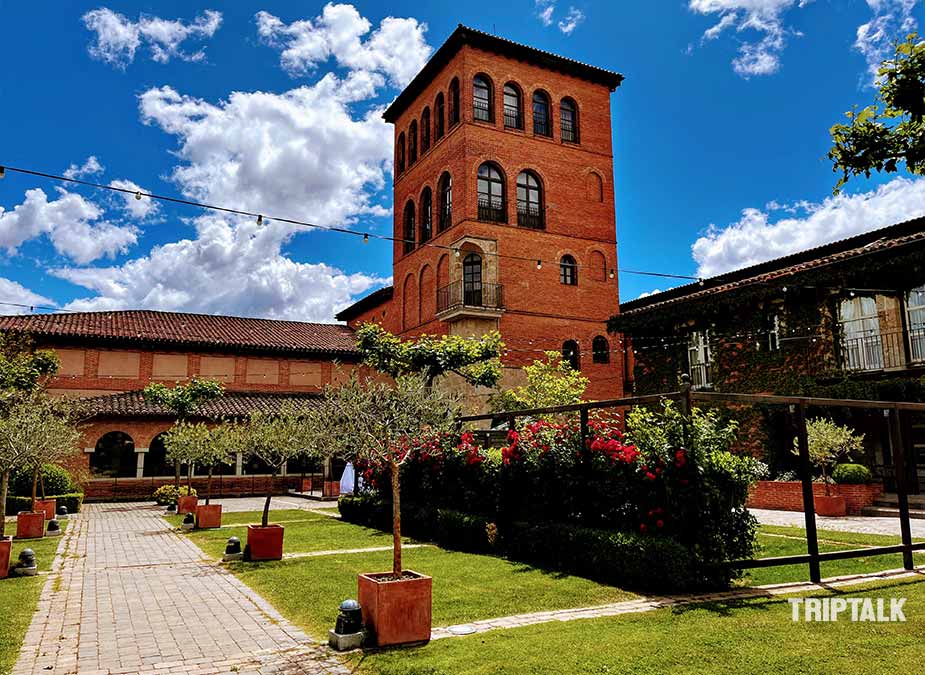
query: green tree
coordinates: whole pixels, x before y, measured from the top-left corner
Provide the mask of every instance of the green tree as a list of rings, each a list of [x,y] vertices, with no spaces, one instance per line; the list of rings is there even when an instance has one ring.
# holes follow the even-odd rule
[[[546,351],[544,360],[537,360],[522,369],[526,379],[526,384],[509,389],[503,390],[488,401],[493,412],[500,412],[568,405],[580,403],[590,381],[561,357],[561,353],[554,351]]]
[[[5,333],[0,336],[0,406],[13,404],[45,386],[58,372],[60,365],[57,355],[53,350],[36,350],[32,338],[22,333]]]
[[[75,420],[73,407],[65,401],[52,399],[38,389],[30,395],[8,403],[0,418],[0,539],[4,537],[5,510],[10,474],[13,469],[22,466],[39,467],[45,461],[59,460],[77,449],[81,434]],[[33,510],[36,497],[36,480],[34,475],[32,488]]]
[[[188,494],[191,494],[192,487],[191,483],[196,464],[202,460],[207,452],[211,436],[209,428],[203,423],[192,424],[185,421],[180,421],[164,434],[163,441],[166,452],[166,460],[174,463],[177,468],[184,464],[187,468],[187,480]]]
[[[210,505],[211,492],[214,469],[219,465],[229,465],[234,462],[234,455],[236,450],[240,445],[241,428],[238,423],[231,421],[225,421],[209,430],[209,436],[206,443],[202,446],[199,456],[195,459],[197,464],[208,468],[208,473],[206,495],[206,505]]]
[[[169,387],[162,383],[152,383],[146,386],[143,391],[143,396],[146,402],[162,405],[172,411],[176,417],[177,424],[184,422],[188,417],[196,412],[202,404],[220,397],[224,394],[224,388],[220,382],[195,377],[185,384],[177,384],[173,387]],[[179,490],[180,482],[180,464],[175,462],[175,487]]]
[[[355,375],[343,387],[328,387],[318,412],[318,443],[327,456],[337,455],[377,463],[384,463],[390,466],[393,521],[393,573],[398,576],[402,575],[400,469],[409,456],[406,447],[407,440],[424,432],[431,434],[447,433],[455,429],[455,420],[459,413],[458,398],[432,386],[427,377],[419,373],[396,377],[394,384],[367,379],[361,382]]]
[[[826,418],[815,418],[807,422],[807,430],[809,457],[811,462],[820,470],[825,488],[825,495],[829,495],[829,477],[830,470],[838,461],[849,458],[853,453],[859,453],[863,451],[864,434],[857,434],[847,426],[841,426]],[[799,454],[799,448],[798,439],[794,439],[793,454]]]
[[[457,374],[471,384],[479,386],[495,387],[501,376],[500,355],[504,347],[499,332],[493,332],[478,338],[453,335],[437,336],[424,335],[412,340],[404,340],[390,333],[377,324],[365,323],[356,331],[357,343],[366,364],[395,378],[405,375],[420,374],[429,386],[438,378],[449,373]]]
[[[910,174],[925,174],[925,43],[914,33],[897,45],[894,56],[884,61],[878,71],[877,90],[874,103],[862,109],[847,112],[848,123],[834,125],[831,129],[833,144],[827,156],[833,163],[833,171],[843,174],[834,189],[836,194],[851,177],[862,175],[869,177],[873,171],[895,173],[903,163]]]

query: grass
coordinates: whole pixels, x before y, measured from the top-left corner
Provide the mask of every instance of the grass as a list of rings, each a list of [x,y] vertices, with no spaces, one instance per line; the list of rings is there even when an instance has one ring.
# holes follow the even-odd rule
[[[5,674],[10,672],[18,656],[22,641],[30,623],[41,593],[46,577],[38,576],[0,579],[0,617],[2,617],[2,630],[0,630],[0,674]],[[11,566],[17,562],[19,554],[24,548],[31,548],[36,554],[37,563],[40,571],[50,570],[61,537],[30,540],[14,540],[11,553]],[[15,532],[15,518],[7,521],[7,532]],[[67,521],[61,521],[62,530],[67,527]]]
[[[845,596],[878,598],[906,597],[906,623],[793,623],[789,603],[781,598],[715,603],[610,618],[562,623],[557,622],[433,642],[422,648],[388,651],[353,657],[361,675],[582,675],[625,674],[642,675],[722,673],[728,675],[780,674],[823,675],[865,675],[878,672],[917,672],[921,668],[922,636],[925,632],[925,581],[882,585],[870,590],[845,589]]]

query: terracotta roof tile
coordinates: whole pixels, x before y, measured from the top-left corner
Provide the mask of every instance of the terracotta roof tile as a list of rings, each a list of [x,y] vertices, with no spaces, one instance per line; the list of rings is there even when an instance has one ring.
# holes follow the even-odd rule
[[[39,338],[90,338],[107,341],[136,342],[181,345],[190,347],[248,349],[276,352],[296,352],[354,356],[358,354],[352,329],[340,324],[323,324],[239,317],[139,310],[63,313],[10,316],[0,316],[0,331],[14,330],[27,332]]]
[[[195,417],[204,418],[241,417],[255,411],[272,413],[277,411],[286,403],[311,403],[319,399],[320,394],[273,393],[259,392],[228,392],[223,396],[203,404]],[[79,399],[79,404],[88,416],[95,417],[152,417],[173,416],[172,412],[163,406],[146,402],[141,390]]]

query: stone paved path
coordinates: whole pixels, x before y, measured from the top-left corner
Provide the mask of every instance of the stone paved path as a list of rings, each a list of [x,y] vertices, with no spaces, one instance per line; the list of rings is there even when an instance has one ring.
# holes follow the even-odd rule
[[[264,600],[220,566],[207,561],[205,555],[191,541],[173,532],[160,516],[162,510],[149,504],[102,504],[85,506],[83,513],[73,518],[59,547],[59,554],[43,590],[39,604],[12,675],[113,675],[117,674],[254,675],[278,674],[329,675],[349,673],[326,647],[320,646],[287,621]]]
[[[878,534],[900,536],[900,530],[899,517],[881,517],[853,516],[833,518],[816,515],[817,528],[821,529],[871,534]],[[798,512],[758,509],[750,509],[751,513],[756,516],[761,524],[772,525],[793,526],[804,528],[805,524],[803,512]],[[912,534],[914,538],[925,538],[925,520],[910,520]]]

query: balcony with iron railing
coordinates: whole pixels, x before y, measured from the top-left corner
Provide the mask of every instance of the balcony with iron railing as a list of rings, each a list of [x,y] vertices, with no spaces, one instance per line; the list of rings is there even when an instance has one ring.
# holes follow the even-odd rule
[[[915,327],[909,330],[871,331],[861,334],[857,332],[844,333],[839,344],[840,363],[843,369],[849,371],[873,371],[901,369],[911,367],[925,366],[925,327]]]
[[[689,368],[689,372],[691,379],[692,388],[696,390],[712,389],[712,366],[708,363],[700,363],[698,364],[690,364]]]
[[[503,286],[499,284],[456,281],[437,290],[437,316],[445,321],[460,316],[495,316],[503,310]]]
[[[478,197],[478,220],[492,222],[507,223],[507,209],[505,200],[499,198],[483,197]]]
[[[543,210],[539,205],[518,203],[517,210],[517,225],[533,229],[544,229],[545,227]]]

